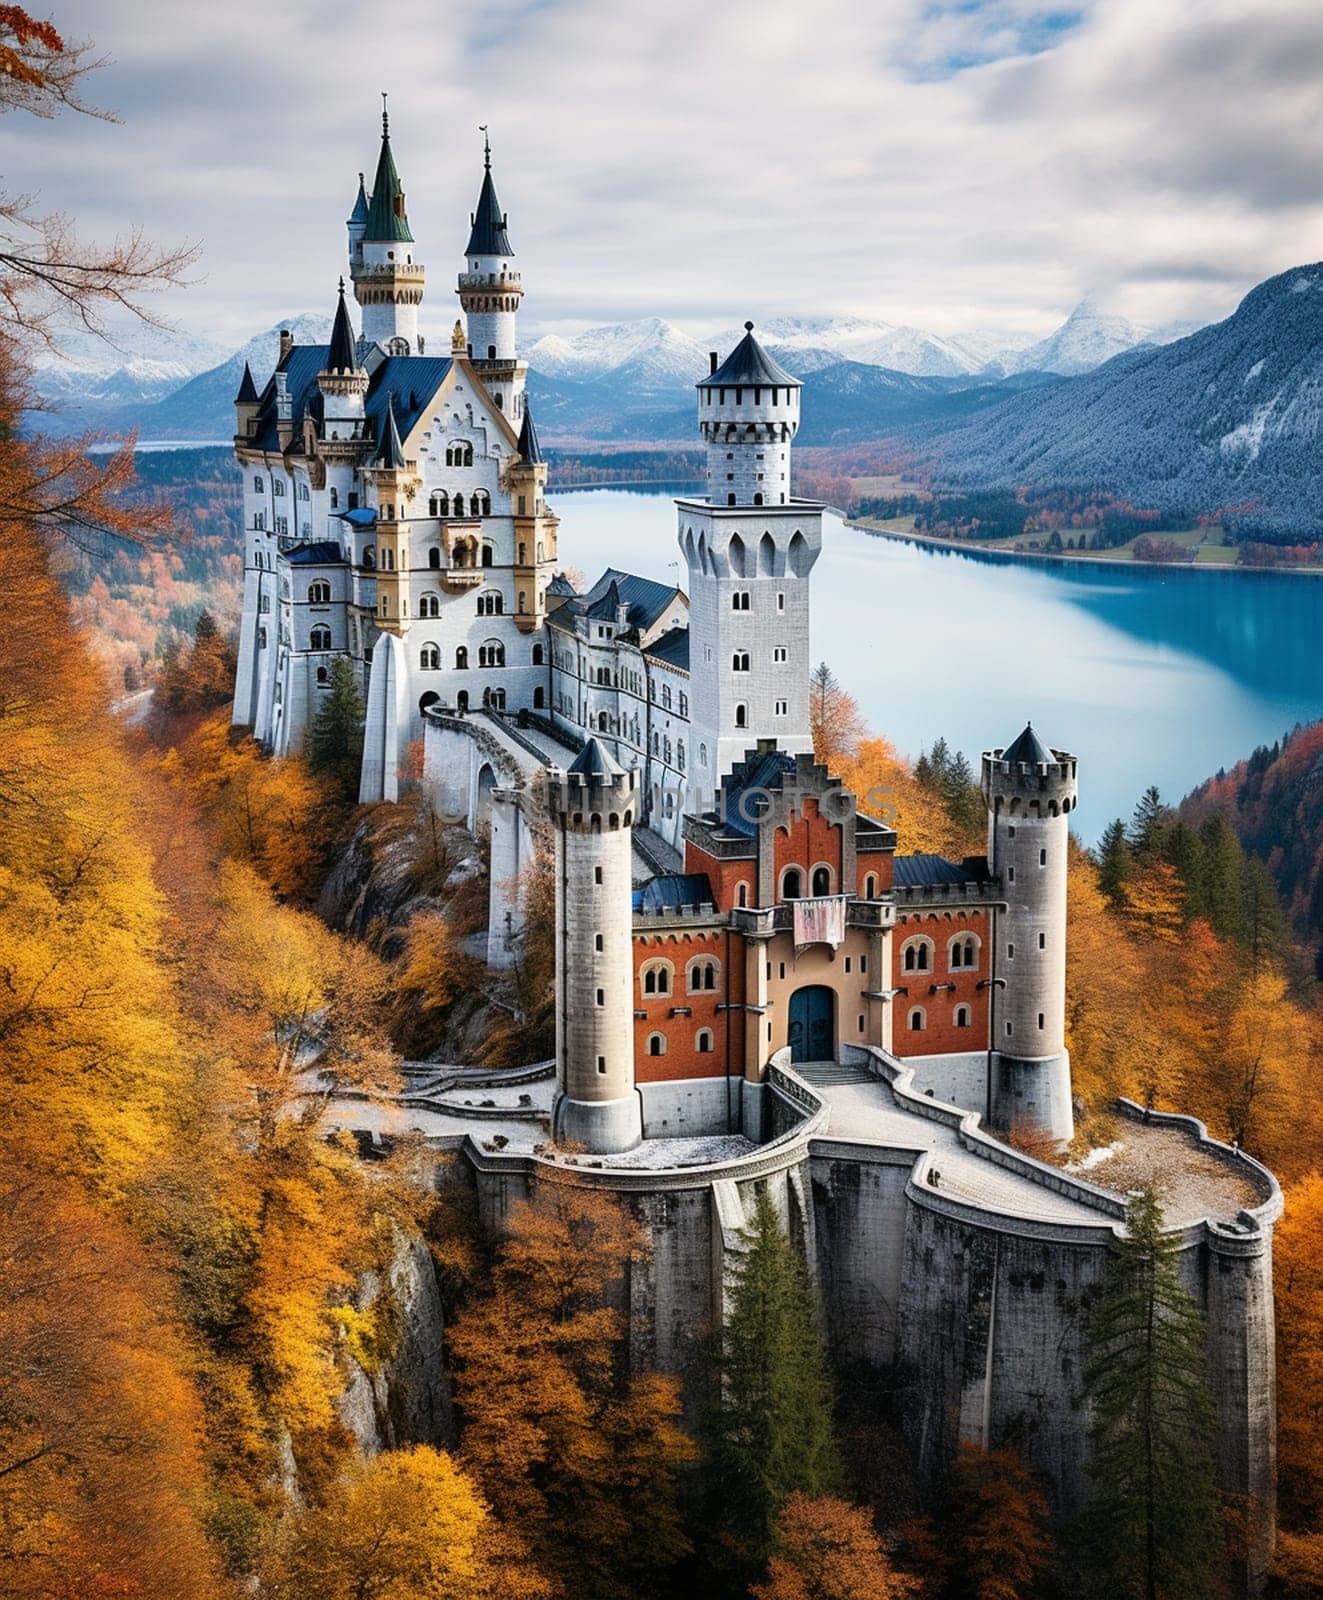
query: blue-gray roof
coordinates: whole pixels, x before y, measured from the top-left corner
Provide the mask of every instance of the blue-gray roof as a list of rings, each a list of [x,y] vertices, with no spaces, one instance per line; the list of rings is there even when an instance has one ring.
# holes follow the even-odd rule
[[[352,526],[358,528],[364,528],[374,526],[377,520],[375,511],[365,507],[357,507],[347,511],[332,513],[334,517],[347,522]]]
[[[670,630],[648,647],[646,653],[673,666],[688,670],[690,662],[690,642],[689,629],[685,627],[677,627]]]
[[[324,345],[293,346],[276,370],[284,373],[291,402],[291,416],[297,436],[311,399],[319,394],[316,383],[317,375],[325,369],[330,346]],[[276,403],[276,383],[274,374],[262,392],[258,413],[258,424],[253,442],[258,449],[277,452],[280,448],[277,430]]]
[[[391,356],[382,361],[371,376],[365,410],[374,440],[383,440],[389,395],[393,392],[396,421],[401,435],[406,438],[437,392],[451,367],[450,357]],[[276,370],[285,372],[291,403],[291,415],[297,437],[305,415],[319,415],[320,392],[316,382],[319,373],[327,369],[329,345],[294,346]],[[275,376],[263,390],[258,413],[258,427],[254,443],[258,449],[278,450]]]
[[[1001,759],[1011,763],[1024,763],[1034,765],[1050,763],[1055,759],[1049,750],[1042,744],[1030,723],[1009,747],[1002,752]]]
[[[471,256],[513,257],[514,253],[507,231],[507,216],[501,211],[490,169],[490,152],[486,155],[483,181],[476,211],[471,214],[471,233],[465,254]]]
[[[777,387],[802,387],[801,382],[786,371],[770,356],[753,335],[753,322],[745,322],[746,335],[713,374],[699,381],[698,387],[742,385],[761,385]]]
[[[635,912],[653,913],[685,906],[696,907],[715,903],[707,874],[669,874],[655,877],[633,892],[633,908]]]
[[[897,887],[922,887],[959,884],[980,881],[979,875],[972,865],[953,862],[935,854],[913,854],[894,856],[894,881]]]
[[[709,815],[728,831],[747,838],[757,837],[759,817],[766,808],[760,799],[763,793],[779,791],[786,775],[796,769],[794,759],[786,753],[776,750],[752,751],[743,761],[735,766],[723,782],[718,812]]]
[[[595,737],[590,737],[567,771],[572,775],[610,779],[623,775],[623,769]]]
[[[341,546],[333,542],[323,541],[303,544],[295,547],[288,552],[285,558],[290,564],[303,565],[320,565],[341,564],[346,560]]]
[[[542,464],[544,460],[534,421],[531,407],[525,398],[523,418],[518,441],[518,452],[525,464]]]
[[[645,628],[651,625],[672,602],[678,592],[677,588],[615,569],[608,569],[582,598],[583,608],[588,615],[614,618],[614,600],[611,595],[613,584],[619,599],[628,607],[627,625],[634,628]]]

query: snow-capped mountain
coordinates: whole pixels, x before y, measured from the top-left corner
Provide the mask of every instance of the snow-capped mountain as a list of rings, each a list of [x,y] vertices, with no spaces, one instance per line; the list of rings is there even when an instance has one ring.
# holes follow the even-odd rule
[[[1242,515],[1302,537],[1318,537],[1323,519],[1323,262],[1281,273],[1251,291],[1230,318],[1165,345],[1146,345],[1125,352],[1091,372],[1034,387],[957,426],[947,421],[915,428],[909,437],[922,438],[940,480],[969,485],[1093,486],[1132,498],[1136,504],[1194,515],[1229,505],[1253,508]]]
[[[63,417],[68,427],[79,428],[99,425],[105,413],[126,405],[150,403],[169,394],[194,375],[212,366],[224,353],[225,347],[210,339],[179,331],[134,326],[107,340],[83,331],[71,331],[61,335],[59,352],[41,351],[33,355],[34,381],[38,394]]]
[[[594,327],[571,337],[548,333],[522,352],[529,366],[548,378],[581,381],[602,376],[628,365],[637,376],[655,383],[673,382],[692,383],[706,371],[706,349],[663,318],[653,317],[630,322]]]
[[[800,349],[831,352],[838,360],[845,360],[917,376],[969,376],[977,372],[982,364],[954,341],[914,327],[848,316],[799,318],[779,317],[758,323],[757,334],[762,343],[791,357]],[[722,330],[705,343],[725,353],[743,336],[743,328]]]
[[[1037,371],[1074,375],[1093,370],[1115,356],[1147,344],[1158,344],[1166,341],[1158,331],[1106,312],[1090,297],[1080,303],[1061,326],[1045,339],[1019,349],[1003,351],[989,363],[994,369],[1007,373]]]

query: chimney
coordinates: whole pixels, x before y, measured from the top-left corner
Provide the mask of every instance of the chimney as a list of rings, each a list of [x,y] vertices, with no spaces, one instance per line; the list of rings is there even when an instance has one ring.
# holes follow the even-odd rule
[[[289,329],[281,329],[279,335],[279,361],[283,362],[294,346],[292,334]]]
[[[709,375],[715,375],[718,367],[718,353],[714,351],[709,352],[710,368]]]

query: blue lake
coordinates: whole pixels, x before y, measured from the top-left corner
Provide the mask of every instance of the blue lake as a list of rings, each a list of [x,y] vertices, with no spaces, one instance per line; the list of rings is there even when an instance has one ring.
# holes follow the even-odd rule
[[[823,553],[812,577],[813,651],[858,699],[871,725],[912,756],[941,736],[975,760],[982,748],[1007,743],[1030,718],[1048,743],[1073,750],[1080,758],[1079,830],[1090,843],[1114,815],[1129,815],[1139,794],[1152,782],[1171,800],[1296,724],[1323,716],[1323,578],[1029,561],[939,549],[865,534],[827,516]],[[670,492],[592,490],[551,496],[561,520],[561,559],[592,581],[609,565],[684,586]]]

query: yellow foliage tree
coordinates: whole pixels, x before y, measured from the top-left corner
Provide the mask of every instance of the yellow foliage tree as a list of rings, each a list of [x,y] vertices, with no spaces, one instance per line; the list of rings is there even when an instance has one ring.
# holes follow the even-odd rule
[[[914,1578],[897,1570],[879,1540],[869,1511],[832,1497],[815,1498],[796,1493],[787,1500],[776,1526],[777,1549],[770,1561],[766,1579],[752,1588],[753,1600],[901,1600],[920,1591],[920,1584]]]

